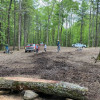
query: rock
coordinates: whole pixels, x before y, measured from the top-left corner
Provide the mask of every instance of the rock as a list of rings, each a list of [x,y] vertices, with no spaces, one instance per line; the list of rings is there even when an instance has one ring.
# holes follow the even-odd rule
[[[66,98],[65,100],[74,100],[72,99]]]
[[[37,96],[39,95],[34,92],[30,90],[26,90],[24,96],[24,100],[32,100],[37,97],[39,97]]]
[[[38,97],[38,98],[33,99],[35,100],[44,100],[42,98]]]

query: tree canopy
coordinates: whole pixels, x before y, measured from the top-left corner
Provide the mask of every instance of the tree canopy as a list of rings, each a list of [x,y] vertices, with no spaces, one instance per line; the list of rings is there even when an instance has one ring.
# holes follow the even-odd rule
[[[88,0],[90,1],[83,0],[81,3],[80,0],[0,0],[0,49],[2,49],[7,43],[9,46],[13,46],[13,50],[17,45],[20,50],[20,46],[25,46],[29,43],[36,43],[40,44],[40,42],[46,43],[48,45],[56,45],[57,40],[59,39],[62,46],[70,46],[74,43],[80,42],[89,46],[99,46],[100,44],[99,45],[100,39],[99,41],[100,34],[99,36],[100,30],[100,24],[99,20],[100,16],[100,1],[98,0]]]

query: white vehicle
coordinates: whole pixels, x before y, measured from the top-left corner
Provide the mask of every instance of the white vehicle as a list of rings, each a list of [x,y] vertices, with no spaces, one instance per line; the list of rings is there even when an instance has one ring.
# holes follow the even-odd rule
[[[86,48],[86,45],[79,43],[75,43],[77,44],[72,44],[72,47],[76,47],[79,48],[77,47],[82,48]]]

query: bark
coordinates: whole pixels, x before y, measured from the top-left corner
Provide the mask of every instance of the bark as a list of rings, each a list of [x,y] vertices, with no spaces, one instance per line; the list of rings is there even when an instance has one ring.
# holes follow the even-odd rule
[[[92,47],[94,47],[95,41],[94,35],[94,31],[95,19],[95,11],[94,4],[94,0],[93,0],[93,4],[92,2],[93,8],[93,12],[92,25]]]
[[[97,47],[97,43],[98,45],[97,41],[98,43],[98,12],[99,8],[98,10],[99,6],[99,3],[98,5],[99,1],[100,0],[97,0],[97,8],[96,21],[96,29],[95,42],[95,47]]]
[[[19,26],[18,39],[18,50],[20,50],[20,41],[21,29],[21,0],[19,0]]]
[[[67,46],[67,17],[66,19],[66,48]]]
[[[70,23],[70,47],[73,42],[73,37],[72,34],[73,36],[72,31],[72,15],[73,17],[72,12],[71,10],[70,20],[71,18]]]
[[[90,6],[90,17],[89,24],[89,28],[88,41],[88,47],[90,47],[90,41],[91,29],[91,4]]]
[[[3,48],[3,44],[1,43],[5,43],[3,41],[2,31],[3,33],[3,21],[2,23],[3,19],[3,12],[0,12],[0,21],[1,19],[0,24],[0,50],[4,49]],[[3,1],[1,0],[1,4],[3,4]]]
[[[59,32],[60,24],[60,20],[61,10],[61,6],[60,4],[59,11],[59,18],[58,29],[58,41],[59,39]],[[59,1],[60,3],[60,0]]]
[[[53,28],[52,33],[52,44],[53,46],[57,43],[55,43],[55,37],[54,39],[55,33],[55,28]]]
[[[83,29],[83,15],[82,17],[81,24],[81,28],[80,39],[80,43],[82,43],[82,35],[83,31],[82,33]]]
[[[49,39],[48,41],[49,38],[49,21],[50,17],[49,12],[48,10],[48,20],[47,31],[47,46],[48,44]]]
[[[61,27],[60,38],[60,44],[62,44],[62,38],[61,37],[62,37],[63,25],[64,21],[64,17],[63,12],[64,14],[63,4],[63,0],[62,0],[61,5],[61,9],[62,13],[61,18]]]
[[[36,37],[35,40],[36,38],[36,43],[39,43],[39,15],[37,13],[36,18]]]
[[[94,33],[96,32],[94,32],[95,20],[95,13],[94,0],[91,0],[91,46],[94,47],[95,43],[95,37]]]
[[[25,12],[24,17],[24,49],[27,43],[27,14]]]
[[[40,32],[39,37],[40,42],[43,42],[41,41],[42,35],[42,25],[40,21],[39,25],[40,23],[40,31],[39,34]],[[34,42],[33,41],[33,43],[34,43]]]
[[[14,41],[13,46],[13,50],[15,50],[16,42],[16,13],[15,12],[16,8],[16,4],[15,0],[14,1]]]
[[[31,23],[30,24],[31,20],[29,15],[28,17],[28,30],[27,34],[28,32],[27,37],[27,43],[28,43],[30,39],[29,38],[30,29]],[[41,41],[39,39],[39,29],[38,31],[38,41]],[[39,43],[41,42],[37,42]],[[32,41],[31,40],[31,42],[32,42]]]
[[[55,81],[49,80],[36,79],[28,78],[23,78],[19,77],[21,78],[15,77],[6,77],[4,78],[0,78],[0,89],[3,90],[26,90],[24,89],[34,90],[36,92],[42,92],[42,93],[54,95],[59,96],[70,98],[78,100],[87,100],[86,95],[86,94],[88,90],[87,88],[79,86],[79,85],[74,84],[66,82]]]
[[[10,12],[11,8],[12,0],[10,0],[10,3],[8,11],[8,21],[7,34],[8,34],[7,37],[7,42],[9,46],[10,40],[10,34],[9,30],[10,24]]]
[[[1,45],[2,42],[1,35],[2,37],[1,32],[1,21],[0,23],[0,51],[2,48],[2,43]]]

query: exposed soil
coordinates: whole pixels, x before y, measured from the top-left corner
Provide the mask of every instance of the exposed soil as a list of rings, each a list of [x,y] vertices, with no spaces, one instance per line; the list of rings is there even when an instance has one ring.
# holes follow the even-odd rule
[[[88,96],[89,100],[100,100],[100,62],[94,63],[94,59],[90,59],[93,57],[95,57],[97,56],[99,52],[99,48],[85,48],[81,51],[77,51],[76,48],[68,48],[62,47],[60,52],[58,54],[56,48],[57,47],[48,47],[47,52],[45,52],[43,51],[43,47],[40,47],[40,50],[38,54],[32,52],[26,53],[24,53],[24,50],[19,51],[15,51],[11,54],[2,54],[4,53],[0,52],[0,77],[9,76],[14,76],[21,77],[19,76],[27,77],[44,79],[53,80],[64,81],[78,84],[89,88]],[[44,96],[43,98],[45,98],[42,100],[56,100],[58,99],[50,96],[49,98],[48,98]],[[13,96],[12,99],[3,99],[1,100],[22,100],[22,98],[14,99],[13,99]],[[4,98],[5,98],[5,96],[1,94],[0,99],[2,95],[3,97]],[[9,98],[9,96],[7,97]]]

